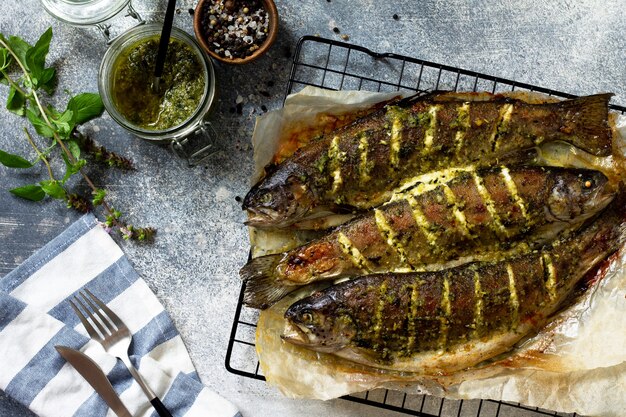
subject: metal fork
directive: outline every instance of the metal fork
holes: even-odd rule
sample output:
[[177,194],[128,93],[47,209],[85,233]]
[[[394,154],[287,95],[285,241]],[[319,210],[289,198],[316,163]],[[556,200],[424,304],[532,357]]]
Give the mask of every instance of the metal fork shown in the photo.
[[[79,318],[91,338],[99,342],[107,352],[121,360],[126,366],[134,378],[141,387],[155,409],[161,417],[173,417],[160,400],[150,388],[145,381],[132,364],[128,356],[128,352],[132,337],[128,328],[117,315],[87,289],[79,293],[85,301],[84,303],[78,296],[74,296],[74,301],[68,300],[72,308]],[[85,313],[85,315],[78,306],[79,305]]]

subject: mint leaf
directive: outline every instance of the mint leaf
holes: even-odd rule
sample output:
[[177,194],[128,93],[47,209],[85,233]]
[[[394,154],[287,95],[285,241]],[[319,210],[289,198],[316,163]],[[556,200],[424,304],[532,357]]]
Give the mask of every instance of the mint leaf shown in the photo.
[[58,181],[54,180],[46,180],[39,183],[44,193],[56,199],[65,199],[66,195],[65,189],[61,185]]
[[106,195],[106,190],[102,189],[98,189],[92,192],[94,196],[92,202],[93,205],[96,206],[101,205],[104,201],[104,199]]
[[66,145],[70,152],[76,160],[80,159],[81,150],[78,144],[75,140],[70,140],[68,141],[67,141]]
[[55,77],[56,73],[56,69],[52,67],[43,70],[38,81],[37,85],[49,94],[53,94],[56,87],[56,81]]
[[74,124],[80,124],[92,119],[101,115],[104,110],[104,106],[101,98],[98,94],[92,93],[81,93],[71,98],[67,105],[67,109],[73,111],[74,115]]
[[69,137],[69,135],[74,126],[73,123],[73,112],[70,110],[66,110],[65,112],[60,114],[57,119],[52,119],[52,122],[56,125],[58,133],[65,138]]
[[28,69],[28,66],[26,62],[26,54],[32,47],[31,45],[21,38],[16,36],[12,36],[5,40],[5,41],[10,47],[13,51],[21,63]]
[[0,162],[5,166],[12,168],[29,168],[33,166],[33,164],[27,160],[18,155],[8,153],[4,151],[0,150]]
[[26,186],[15,188],[8,191],[17,196],[28,200],[35,201],[39,201],[43,199],[46,194],[43,190],[41,186],[37,185],[26,185]]
[[4,48],[0,48],[0,71],[7,69],[10,64],[10,56],[7,49]]
[[49,126],[48,128],[47,124],[30,108],[26,110],[26,115],[28,119],[36,130],[39,135],[50,138],[54,137],[54,132]]
[[22,93],[15,89],[15,87],[11,85],[10,89],[9,94],[7,98],[6,108],[10,111],[18,115],[23,116],[25,113],[25,97]]
[[48,28],[41,36],[33,47],[27,50],[25,56],[25,61],[31,74],[35,89],[44,86],[48,86],[48,84],[54,76],[55,72],[54,68],[46,68],[45,63],[46,57],[49,51],[50,42],[52,38],[52,28]]
[[71,162],[65,154],[62,154],[62,157],[65,163],[66,167],[66,171],[61,183],[65,184],[66,181],[73,175],[79,172],[82,167],[86,165],[86,160],[82,159],[77,160],[75,164],[71,163]]

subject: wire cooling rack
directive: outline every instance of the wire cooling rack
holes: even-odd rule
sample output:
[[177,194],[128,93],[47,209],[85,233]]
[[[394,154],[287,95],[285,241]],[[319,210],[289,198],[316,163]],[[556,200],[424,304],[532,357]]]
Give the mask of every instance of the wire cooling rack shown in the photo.
[[[334,90],[363,90],[385,92],[397,91],[411,93],[437,90],[502,92],[507,91],[534,91],[561,98],[571,98],[576,96],[553,90],[453,67],[390,53],[376,53],[366,48],[342,42],[306,35],[298,42],[295,52],[286,95],[297,92],[309,85]],[[427,417],[526,417],[552,416],[573,417],[577,414],[565,414],[514,403],[486,400],[450,400],[424,395],[410,395],[399,392],[380,389],[343,397],[347,400],[414,416]],[[226,369],[234,374],[260,380],[266,380],[260,371],[255,349],[255,334],[259,311],[242,306],[245,283],[241,289],[226,355]],[[614,111],[626,114],[626,107],[610,105]]]

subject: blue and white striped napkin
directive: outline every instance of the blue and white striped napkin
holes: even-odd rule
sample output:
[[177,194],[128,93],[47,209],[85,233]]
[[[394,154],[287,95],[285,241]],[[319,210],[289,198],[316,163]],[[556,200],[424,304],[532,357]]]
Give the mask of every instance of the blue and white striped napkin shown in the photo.
[[63,345],[84,351],[101,366],[130,412],[137,417],[157,416],[138,385],[122,363],[106,353],[100,345],[90,339],[67,301],[83,288],[89,289],[112,309],[126,324],[132,332],[131,359],[152,388],[175,417],[209,416],[220,417],[241,417],[234,405],[202,385],[181,338],[160,302],[134,270],[120,248],[98,224],[94,216],[86,215],[14,270],[0,280],[0,389],[42,417],[80,416],[93,417],[114,415],[104,402],[71,366],[54,349],[54,345]]

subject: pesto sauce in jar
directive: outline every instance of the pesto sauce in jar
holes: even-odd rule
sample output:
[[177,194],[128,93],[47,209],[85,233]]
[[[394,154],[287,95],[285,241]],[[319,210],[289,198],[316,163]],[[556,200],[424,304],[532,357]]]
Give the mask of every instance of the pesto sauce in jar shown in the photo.
[[153,76],[159,44],[159,35],[139,41],[123,50],[113,64],[111,93],[113,102],[118,111],[131,123],[145,130],[163,130],[180,125],[192,116],[201,103],[205,89],[204,71],[201,60],[190,46],[175,38],[170,38],[163,73],[160,80],[159,93],[155,92],[152,86]]

